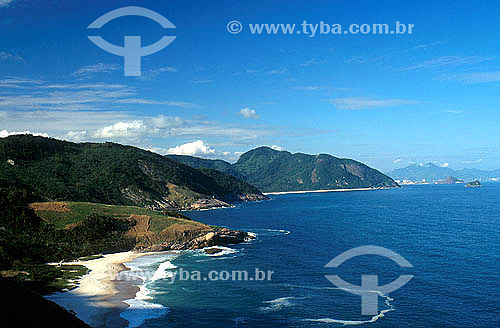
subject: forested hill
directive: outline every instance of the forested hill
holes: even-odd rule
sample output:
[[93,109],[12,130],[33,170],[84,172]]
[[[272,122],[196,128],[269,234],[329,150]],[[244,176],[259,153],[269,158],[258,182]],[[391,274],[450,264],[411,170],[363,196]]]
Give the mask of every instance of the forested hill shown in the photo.
[[380,172],[364,164],[351,159],[338,158],[327,154],[311,155],[299,153],[293,154],[286,151],[279,151],[266,147],[259,147],[243,154],[235,164],[224,162],[207,160],[189,156],[174,156],[176,160],[197,168],[206,167],[218,169],[228,174],[236,175],[265,192],[280,191],[319,190],[325,189],[394,187],[398,186],[394,180]]
[[226,205],[233,201],[260,199],[265,198],[257,188],[226,174],[207,170],[199,170],[157,154],[134,147],[111,143],[75,143],[48,138],[28,135],[16,135],[0,139],[0,184],[9,185],[18,185],[33,191],[48,200],[83,201],[122,205],[136,205],[159,209],[166,208],[197,208]]
[[234,166],[230,163],[223,160],[217,159],[207,159],[186,155],[166,155],[166,157],[185,164],[195,168],[207,168],[217,170],[231,175],[239,179],[245,179],[245,176],[238,172]]

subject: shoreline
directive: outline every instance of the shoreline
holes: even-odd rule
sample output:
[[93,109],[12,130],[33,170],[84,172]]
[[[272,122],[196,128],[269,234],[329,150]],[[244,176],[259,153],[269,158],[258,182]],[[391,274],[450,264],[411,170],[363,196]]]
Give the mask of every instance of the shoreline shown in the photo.
[[140,289],[131,281],[115,280],[121,271],[130,270],[124,264],[137,258],[152,253],[138,253],[130,251],[121,253],[106,254],[102,258],[84,261],[79,261],[64,263],[65,264],[83,265],[90,270],[79,282],[78,286],[70,291],[62,292],[58,292],[45,296],[45,298],[56,303],[69,311],[73,311],[79,319],[93,327],[128,327],[128,321],[120,317],[120,313],[130,306],[124,300],[134,299],[137,293]]
[[337,189],[315,190],[294,191],[280,192],[266,192],[262,194],[267,195],[276,195],[295,194],[316,193],[337,192],[358,191],[384,190],[394,188],[396,187],[383,187],[379,188],[361,188],[341,189]]

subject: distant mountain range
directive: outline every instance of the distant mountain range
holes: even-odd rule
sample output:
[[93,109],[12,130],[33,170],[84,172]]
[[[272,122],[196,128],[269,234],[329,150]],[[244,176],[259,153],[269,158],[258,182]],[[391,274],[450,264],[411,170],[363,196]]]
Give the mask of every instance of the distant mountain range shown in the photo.
[[300,153],[293,154],[287,151],[279,151],[266,147],[260,147],[242,154],[238,161],[234,164],[219,160],[209,160],[190,156],[174,155],[167,155],[167,157],[191,166],[195,168],[208,168],[215,169],[242,179],[252,185],[265,192],[274,192],[312,190],[373,187],[397,187],[396,182],[389,177],[374,169],[352,159],[344,159],[325,154],[311,155]]
[[135,205],[155,209],[195,209],[226,206],[233,202],[267,199],[260,191],[288,191],[398,186],[391,178],[359,162],[349,159],[343,159],[324,154],[319,155],[295,154],[285,151],[277,151],[267,147],[261,147],[244,153],[235,164],[219,160],[210,160],[188,156],[163,156],[134,147],[111,143],[77,143],[30,135],[16,135],[0,139],[0,185],[13,185],[32,191],[44,199],[50,200],[78,201],[120,205]]
[[493,181],[500,180],[500,169],[496,170],[488,171],[476,169],[465,169],[455,170],[448,167],[441,167],[431,163],[425,164],[414,164],[404,168],[396,169],[388,173],[388,175],[397,180],[402,180],[421,181],[424,179],[428,182],[435,182],[439,180],[443,180],[449,177],[454,177],[466,181],[478,180],[481,181]]
[[32,191],[47,200],[81,201],[119,205],[135,205],[156,209],[192,209],[227,206],[232,202],[239,201],[266,199],[257,188],[230,175],[210,168],[196,169],[160,155],[134,147],[111,143],[75,143],[48,138],[28,135],[16,135],[0,139],[0,185],[18,186]]

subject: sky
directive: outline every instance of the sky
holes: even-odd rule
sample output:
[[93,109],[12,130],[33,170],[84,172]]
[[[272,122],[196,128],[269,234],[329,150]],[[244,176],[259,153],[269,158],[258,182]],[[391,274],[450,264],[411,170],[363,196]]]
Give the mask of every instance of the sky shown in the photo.
[[[162,154],[175,153],[235,161],[242,152],[264,145],[277,149],[312,154],[324,153],[358,160],[385,172],[415,163],[433,163],[454,168],[500,169],[500,136],[498,107],[500,98],[500,25],[498,21],[500,2],[496,1],[313,1],[186,1],[0,0],[0,137],[25,132],[78,142],[115,142],[137,146]],[[124,76],[124,58],[100,49],[87,36],[100,36],[112,45],[124,46],[124,36],[141,36],[141,46],[153,44],[165,36],[176,36],[175,40],[160,51],[140,58],[141,76]],[[413,25],[412,34],[334,34],[302,29],[304,20],[309,24],[340,24],[344,31],[351,24],[387,24],[392,29],[396,22]],[[89,25],[104,14],[125,6],[138,6],[149,9],[168,19],[176,28],[166,28],[146,17],[126,16],[113,19],[98,29],[87,29]],[[252,34],[250,24],[294,24],[302,33]],[[234,33],[232,21],[241,22],[241,32]]]

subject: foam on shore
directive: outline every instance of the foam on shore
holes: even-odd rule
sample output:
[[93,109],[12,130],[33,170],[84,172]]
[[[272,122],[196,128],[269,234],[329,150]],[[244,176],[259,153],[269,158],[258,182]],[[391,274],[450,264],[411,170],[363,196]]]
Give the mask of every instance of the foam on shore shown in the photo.
[[387,295],[386,295],[379,291],[373,291],[371,292],[378,293],[381,297],[385,298],[385,304],[387,308],[382,310],[377,314],[373,316],[368,320],[346,320],[330,318],[305,319],[303,321],[315,322],[332,324],[355,325],[359,325],[371,323],[375,322],[380,319],[384,317],[386,313],[390,312],[395,310],[394,306],[390,302],[394,300]]
[[123,301],[130,306],[120,313],[120,317],[128,321],[130,327],[137,327],[143,324],[146,320],[163,317],[169,313],[169,308],[161,304],[151,302],[152,285],[157,281],[173,277],[174,272],[170,271],[178,268],[171,261],[177,257],[177,254],[170,253],[160,253],[140,258],[125,264],[130,270],[125,272],[124,278],[141,282],[138,285],[139,289],[134,298]]

